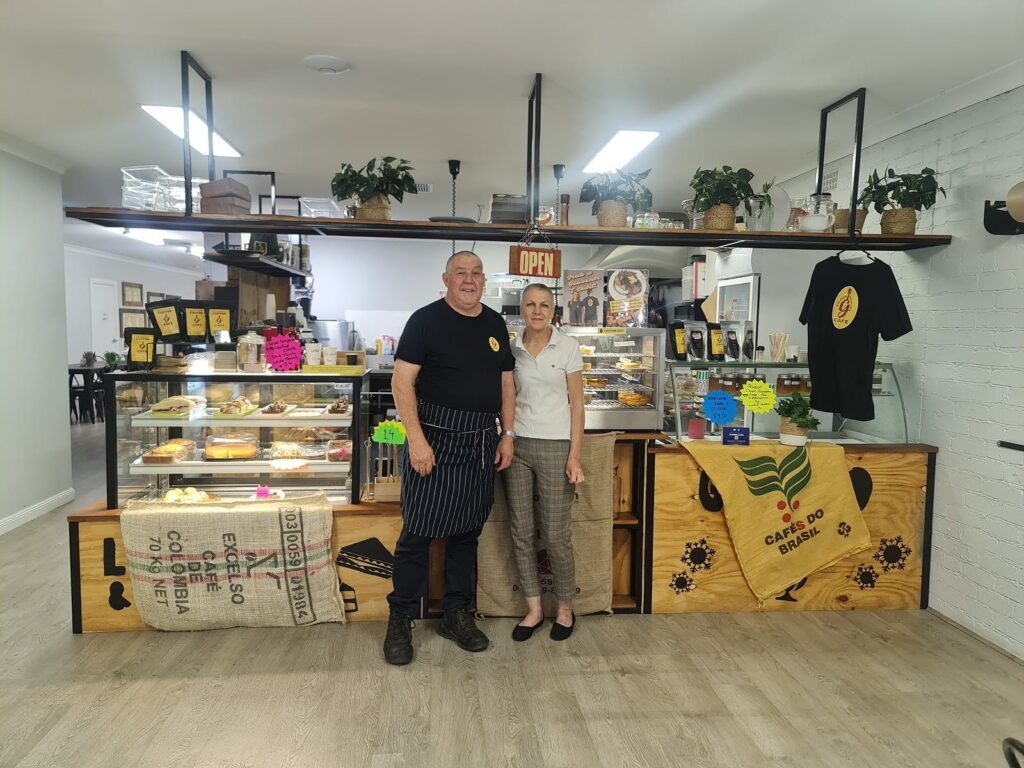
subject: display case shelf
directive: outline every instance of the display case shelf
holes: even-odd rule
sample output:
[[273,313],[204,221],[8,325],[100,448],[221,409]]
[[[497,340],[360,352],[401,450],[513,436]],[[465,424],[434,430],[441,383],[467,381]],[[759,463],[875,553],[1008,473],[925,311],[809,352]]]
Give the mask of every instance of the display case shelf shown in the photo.
[[263,427],[278,428],[301,427],[316,427],[337,428],[350,427],[352,423],[351,409],[347,415],[331,416],[293,416],[289,415],[268,417],[259,415],[258,411],[250,415],[237,418],[206,416],[186,419],[171,419],[148,416],[148,411],[130,417],[132,427],[170,427],[189,428],[212,427]]
[[331,462],[324,459],[308,460],[306,466],[296,470],[276,469],[271,466],[272,460],[257,459],[245,460],[203,461],[205,460],[181,461],[169,464],[144,464],[140,457],[129,464],[130,475],[234,475],[277,474],[298,477],[311,474],[349,474],[351,467],[350,462]]
[[[146,211],[117,208],[67,207],[66,216],[105,226],[217,233],[266,233],[284,235],[313,235],[375,238],[478,241],[516,243],[527,233],[527,224],[506,224],[403,221],[374,222],[346,219],[254,214],[244,215],[194,214],[190,217],[178,212]],[[859,245],[873,251],[907,251],[950,244],[949,235],[899,235],[863,234],[854,240],[846,233],[768,232],[602,227],[547,227],[542,230],[553,242],[562,244],[732,248],[739,247],[797,250],[838,250]]]

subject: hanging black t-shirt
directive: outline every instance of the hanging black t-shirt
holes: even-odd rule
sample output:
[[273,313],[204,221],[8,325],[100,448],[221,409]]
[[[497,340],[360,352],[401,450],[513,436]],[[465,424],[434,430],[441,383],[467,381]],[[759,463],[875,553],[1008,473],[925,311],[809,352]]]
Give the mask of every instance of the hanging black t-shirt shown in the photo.
[[600,300],[592,295],[589,295],[582,300],[583,312],[583,323],[587,326],[597,326],[601,323],[598,314],[598,310],[600,306]]
[[474,317],[465,316],[452,309],[443,298],[413,312],[402,333],[396,353],[396,358],[421,366],[415,385],[416,395],[425,402],[465,411],[497,413],[501,410],[501,373],[515,368],[505,320],[493,310],[483,305],[480,314]]
[[812,384],[811,405],[815,409],[839,414],[846,418],[868,422],[875,417],[871,390],[879,335],[888,342],[911,331],[912,327],[904,301],[891,268],[879,259],[864,265],[848,264],[833,256],[815,265],[799,320],[808,326],[808,344],[809,370]]

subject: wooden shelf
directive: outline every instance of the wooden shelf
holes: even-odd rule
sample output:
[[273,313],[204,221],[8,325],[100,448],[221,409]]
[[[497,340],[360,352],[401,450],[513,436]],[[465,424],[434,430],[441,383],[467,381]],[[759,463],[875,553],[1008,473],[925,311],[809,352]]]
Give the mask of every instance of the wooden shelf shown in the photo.
[[639,525],[639,521],[638,518],[632,515],[623,515],[613,518],[613,526],[618,528],[635,527]]
[[[518,243],[526,232],[526,225],[477,223],[469,224],[409,221],[370,222],[357,220],[276,215],[235,215],[197,214],[187,217],[182,213],[111,208],[84,208],[70,207],[65,209],[66,216],[108,227],[129,227],[196,232],[293,234],[312,236],[341,236],[371,238],[457,240]],[[607,245],[633,245],[724,248],[733,247],[809,250],[838,250],[855,244],[845,233],[763,232],[743,232],[711,230],[575,227],[548,227],[543,230],[552,241],[561,244]],[[918,235],[908,236],[863,234],[857,243],[872,251],[906,251],[949,244],[952,238],[947,235]]]
[[635,598],[630,595],[614,594],[612,600],[612,610],[633,610],[637,609],[637,602]]

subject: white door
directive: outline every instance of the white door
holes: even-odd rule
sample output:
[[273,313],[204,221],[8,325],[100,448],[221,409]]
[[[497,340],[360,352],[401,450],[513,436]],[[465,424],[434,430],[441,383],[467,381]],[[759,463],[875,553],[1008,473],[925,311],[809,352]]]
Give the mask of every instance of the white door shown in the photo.
[[120,337],[117,289],[116,282],[94,278],[90,278],[91,349],[101,358],[105,351],[122,351],[123,343]]

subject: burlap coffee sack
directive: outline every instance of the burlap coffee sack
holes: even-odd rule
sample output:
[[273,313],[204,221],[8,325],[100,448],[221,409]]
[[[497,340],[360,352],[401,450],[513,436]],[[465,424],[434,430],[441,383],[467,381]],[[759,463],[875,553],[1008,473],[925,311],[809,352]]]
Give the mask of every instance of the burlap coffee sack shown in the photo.
[[[581,461],[586,481],[578,486],[572,512],[571,532],[576,572],[577,593],[573,608],[580,614],[612,611],[612,556],[614,465],[614,435],[586,436],[581,447]],[[525,600],[520,590],[519,577],[512,548],[509,518],[503,483],[499,472],[492,511],[479,540],[478,557],[477,610],[483,615],[500,616],[522,616],[525,611]],[[537,537],[538,563],[543,607],[546,615],[554,615],[557,606],[550,570],[546,563],[546,544]]]
[[167,630],[191,630],[246,626],[300,626],[345,620],[331,548],[332,506],[323,493],[279,500],[177,504],[158,502],[131,502],[121,515],[121,526],[136,603],[141,619],[155,628]]

